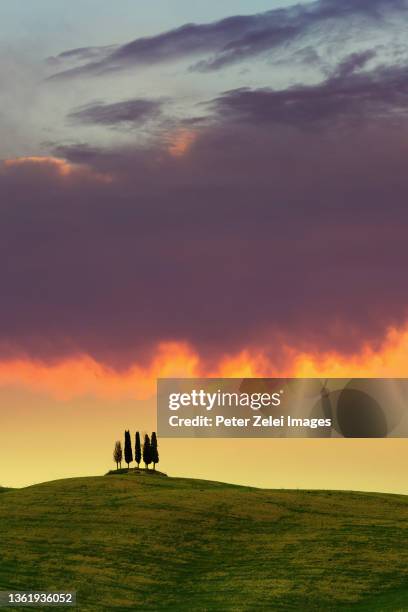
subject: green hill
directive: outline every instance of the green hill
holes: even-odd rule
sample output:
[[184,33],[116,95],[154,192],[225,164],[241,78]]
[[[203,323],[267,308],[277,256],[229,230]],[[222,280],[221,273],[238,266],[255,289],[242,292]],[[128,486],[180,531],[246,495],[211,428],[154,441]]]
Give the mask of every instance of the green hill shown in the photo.
[[63,480],[3,492],[0,496],[0,590],[13,589],[78,590],[78,610],[221,610],[408,610],[408,496],[339,492],[262,490],[204,481],[131,474]]

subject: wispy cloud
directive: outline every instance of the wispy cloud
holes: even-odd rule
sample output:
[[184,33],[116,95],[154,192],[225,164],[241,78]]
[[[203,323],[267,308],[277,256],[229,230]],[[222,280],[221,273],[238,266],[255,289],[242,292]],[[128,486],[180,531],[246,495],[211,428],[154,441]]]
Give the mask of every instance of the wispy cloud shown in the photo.
[[136,39],[126,44],[112,47],[74,49],[61,54],[56,60],[76,59],[86,63],[58,72],[53,78],[69,77],[94,74],[102,74],[134,66],[148,65],[202,56],[194,65],[195,70],[217,70],[224,67],[270,51],[306,36],[314,30],[315,34],[321,34],[321,26],[327,23],[326,36],[330,37],[330,29],[333,31],[335,21],[349,21],[357,16],[361,19],[383,23],[385,15],[393,11],[406,11],[408,7],[407,0],[319,0],[310,3],[300,4],[289,8],[272,10],[264,13],[246,16],[235,16],[208,24],[188,24],[152,37]]
[[381,67],[368,71],[357,71],[375,56],[372,52],[352,55],[339,65],[334,74],[322,83],[311,86],[294,86],[281,91],[276,91],[268,88],[256,89],[242,88],[226,92],[215,100],[212,105],[218,113],[233,120],[240,119],[254,124],[263,123],[284,123],[304,127],[309,127],[341,117],[367,119],[369,115],[394,117],[408,113],[408,71],[405,66]]
[[158,100],[142,99],[131,99],[123,101],[109,104],[105,103],[99,103],[89,104],[73,110],[68,115],[68,119],[75,122],[87,124],[96,124],[110,126],[145,122],[160,115],[163,102]]

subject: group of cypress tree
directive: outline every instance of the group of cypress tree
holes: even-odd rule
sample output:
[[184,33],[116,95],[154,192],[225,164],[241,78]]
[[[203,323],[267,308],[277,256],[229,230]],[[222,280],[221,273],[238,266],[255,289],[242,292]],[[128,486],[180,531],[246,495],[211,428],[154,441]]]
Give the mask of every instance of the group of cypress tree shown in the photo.
[[[142,449],[139,432],[136,432],[135,439],[135,446],[134,459],[139,470],[139,468],[142,458],[146,468],[149,469],[149,465],[153,463],[153,471],[159,462],[158,446],[156,433],[153,432],[150,439],[148,434],[145,434],[143,446]],[[113,458],[116,464],[117,470],[122,465],[123,455],[128,468],[133,461],[133,451],[130,430],[125,430],[124,453],[123,453],[121,441],[116,441],[114,449]]]

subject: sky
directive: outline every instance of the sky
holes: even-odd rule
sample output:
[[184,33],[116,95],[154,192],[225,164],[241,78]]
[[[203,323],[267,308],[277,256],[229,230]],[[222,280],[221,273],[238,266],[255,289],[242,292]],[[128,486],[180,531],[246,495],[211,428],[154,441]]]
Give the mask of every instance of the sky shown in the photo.
[[67,41],[75,46],[82,46],[85,42],[92,45],[111,44],[141,36],[153,35],[189,22],[202,22],[213,21],[237,14],[250,14],[267,11],[274,8],[289,6],[295,3],[291,0],[254,0],[250,3],[246,0],[210,0],[204,3],[197,0],[179,0],[171,4],[165,0],[157,0],[153,3],[143,3],[137,0],[122,0],[119,5],[109,0],[84,0],[80,3],[75,1],[68,10],[64,0],[38,0],[35,5],[29,5],[23,0],[2,3],[2,40],[26,44],[40,38],[43,45],[50,49],[61,50],[61,41]]
[[[11,464],[0,476],[0,485],[20,486],[52,478],[103,472],[110,466],[113,443],[125,428],[150,430],[155,427],[154,380],[159,376],[406,376],[408,353],[408,288],[405,278],[407,258],[407,224],[408,85],[406,29],[407,0],[318,0],[300,3],[255,1],[193,2],[78,1],[69,3],[45,0],[29,4],[19,0],[2,2],[0,57],[0,288],[0,465]],[[163,441],[163,468],[176,475],[197,476],[263,486],[345,488],[407,491],[403,465],[408,453],[405,440],[351,441],[199,441],[179,442]],[[279,477],[270,466],[280,463]]]

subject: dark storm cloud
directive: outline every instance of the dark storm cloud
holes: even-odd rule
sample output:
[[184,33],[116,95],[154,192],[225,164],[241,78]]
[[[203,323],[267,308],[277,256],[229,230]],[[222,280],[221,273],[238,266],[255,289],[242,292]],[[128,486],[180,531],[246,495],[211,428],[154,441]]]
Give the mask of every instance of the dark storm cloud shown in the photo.
[[408,157],[408,126],[402,117],[394,125],[382,118],[370,117],[349,129],[305,131],[290,126],[222,121],[202,130],[186,155],[174,158],[163,147],[100,150],[82,145],[57,150],[74,164],[71,170],[47,160],[5,166],[0,172],[0,268],[1,288],[0,315],[0,356],[25,355],[46,359],[86,353],[114,366],[125,366],[135,359],[147,358],[158,341],[190,341],[208,360],[247,347],[264,347],[278,363],[281,344],[305,348],[352,351],[367,341],[378,342],[388,325],[403,323],[407,317],[408,286],[405,281],[408,244],[406,239],[408,188],[406,161]]
[[91,104],[76,109],[69,113],[68,118],[75,122],[89,124],[112,125],[135,123],[143,122],[156,117],[160,114],[162,102],[157,100],[141,99],[132,99],[110,104],[99,103]]
[[[56,59],[76,58],[87,63],[58,73],[52,78],[105,73],[122,69],[130,66],[147,65],[195,56],[212,54],[196,63],[195,68],[199,70],[215,70],[236,62],[244,60],[276,48],[308,34],[312,28],[330,20],[345,20],[357,15],[366,19],[379,20],[393,11],[405,11],[408,5],[406,0],[319,0],[315,2],[296,5],[288,8],[272,10],[261,14],[245,16],[235,16],[208,24],[188,24],[153,37],[138,39],[110,50],[105,47],[101,48],[99,58],[98,51],[94,47],[67,51]],[[330,30],[326,30],[326,36],[330,36]]]
[[363,118],[369,115],[393,117],[397,114],[405,114],[408,110],[408,70],[406,66],[381,68],[368,72],[354,72],[373,57],[372,53],[350,55],[338,68],[334,75],[322,83],[314,86],[296,86],[280,91],[269,89],[253,89],[243,88],[226,92],[213,102],[212,107],[223,116],[247,121],[254,124],[269,122],[294,124],[305,127],[310,127],[316,123],[327,122],[339,117],[348,118]]

